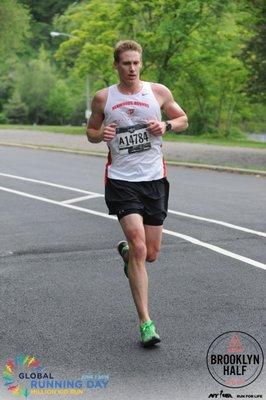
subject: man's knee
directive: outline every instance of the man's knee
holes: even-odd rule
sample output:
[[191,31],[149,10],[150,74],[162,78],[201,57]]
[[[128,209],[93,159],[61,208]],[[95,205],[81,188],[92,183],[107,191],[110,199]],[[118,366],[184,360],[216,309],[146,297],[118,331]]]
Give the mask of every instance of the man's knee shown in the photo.
[[141,239],[137,238],[135,238],[130,242],[129,243],[129,249],[133,256],[138,259],[141,260],[145,260],[147,255],[147,250],[145,242]]
[[159,252],[159,250],[155,248],[151,248],[153,249],[148,249],[147,252],[146,261],[149,262],[153,262],[157,260]]

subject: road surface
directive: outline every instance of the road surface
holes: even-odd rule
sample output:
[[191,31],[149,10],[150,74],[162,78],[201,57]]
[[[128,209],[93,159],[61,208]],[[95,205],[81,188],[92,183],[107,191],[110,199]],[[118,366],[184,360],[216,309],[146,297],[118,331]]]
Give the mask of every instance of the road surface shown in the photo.
[[[148,266],[150,293],[150,311],[162,339],[161,344],[153,349],[143,349],[139,344],[138,321],[127,281],[123,275],[121,259],[115,249],[116,243],[124,237],[118,223],[108,216],[103,196],[104,159],[92,157],[2,146],[0,150],[0,302],[1,372],[7,359],[14,359],[18,354],[33,355],[44,365],[44,370],[58,380],[76,380],[88,373],[109,375],[109,382],[106,388],[90,388],[80,396],[49,395],[30,395],[28,399],[89,399],[202,400],[223,390],[236,398],[236,394],[265,394],[265,368],[255,382],[241,389],[232,389],[219,385],[208,372],[206,358],[208,347],[217,336],[228,331],[243,331],[255,337],[265,350],[265,230],[265,179],[260,177],[172,167],[167,168],[171,187],[169,211],[159,260]],[[15,395],[9,394],[1,380],[0,387],[1,399],[12,399]]]

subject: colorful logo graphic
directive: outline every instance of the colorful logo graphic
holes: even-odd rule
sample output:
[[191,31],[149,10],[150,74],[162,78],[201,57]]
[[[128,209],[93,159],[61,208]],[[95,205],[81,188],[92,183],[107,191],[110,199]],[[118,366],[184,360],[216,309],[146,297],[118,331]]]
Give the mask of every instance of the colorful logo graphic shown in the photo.
[[6,363],[3,372],[3,378],[4,384],[9,392],[16,396],[24,396],[26,399],[30,393],[30,387],[29,383],[22,383],[18,382],[19,375],[23,374],[23,375],[34,372],[34,374],[42,369],[39,361],[33,356],[28,356],[18,355],[14,360],[10,359]]
[[218,336],[211,344],[207,353],[207,366],[210,373],[217,382],[224,386],[232,388],[240,388],[249,385],[257,379],[263,369],[264,359],[262,348],[255,338],[245,332],[237,331],[230,331]]
[[23,397],[28,399],[30,395],[62,395],[65,400],[67,395],[72,396],[70,399],[73,400],[73,396],[75,396],[82,395],[87,391],[92,391],[107,388],[109,381],[109,375],[103,374],[88,373],[83,375],[81,379],[56,379],[50,371],[46,371],[39,361],[33,356],[28,356],[20,355],[13,359],[8,359],[5,364],[3,372],[3,382],[8,392],[17,397]]

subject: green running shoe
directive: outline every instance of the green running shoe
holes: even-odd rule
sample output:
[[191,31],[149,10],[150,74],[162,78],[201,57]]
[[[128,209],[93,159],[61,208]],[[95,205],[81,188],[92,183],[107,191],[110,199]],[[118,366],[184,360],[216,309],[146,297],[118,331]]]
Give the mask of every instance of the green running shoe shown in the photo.
[[153,321],[146,321],[140,325],[141,340],[141,344],[145,347],[148,347],[160,342],[161,341],[159,335],[156,333],[155,328]]
[[[117,249],[122,259],[125,253],[125,252],[129,250],[129,247],[127,241],[120,241],[117,245]],[[128,261],[124,261],[124,272],[127,278],[128,278]]]

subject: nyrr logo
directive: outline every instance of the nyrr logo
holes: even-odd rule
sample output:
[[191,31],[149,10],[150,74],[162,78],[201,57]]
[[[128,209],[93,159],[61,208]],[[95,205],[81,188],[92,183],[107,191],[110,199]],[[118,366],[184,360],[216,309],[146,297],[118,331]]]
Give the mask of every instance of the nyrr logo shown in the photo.
[[233,398],[231,394],[229,393],[224,393],[222,389],[219,393],[213,393],[208,396],[208,398]]
[[16,396],[22,396],[26,399],[30,394],[30,384],[28,380],[30,375],[33,374],[36,376],[41,373],[42,368],[40,362],[34,356],[30,356],[18,355],[14,360],[12,359],[7,360],[3,372],[3,378],[4,384],[9,392]]
[[128,115],[132,115],[135,111],[135,109],[129,109],[126,111]]
[[233,331],[231,332],[227,332],[217,337],[211,344],[207,353],[207,366],[210,373],[215,380],[224,386],[232,388],[238,388],[246,386],[252,383],[260,374],[262,370],[264,362],[264,357],[262,349],[259,343],[251,335],[238,331]]

